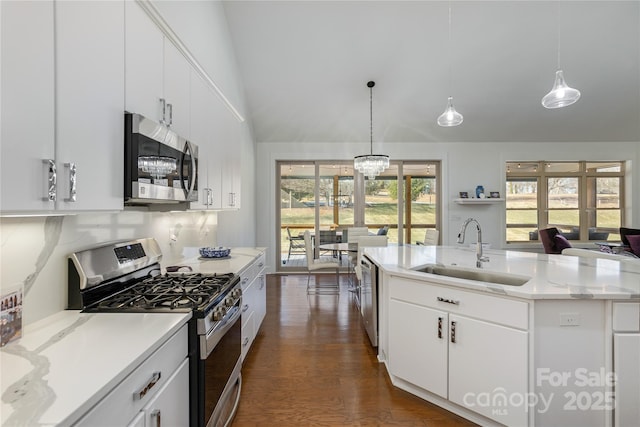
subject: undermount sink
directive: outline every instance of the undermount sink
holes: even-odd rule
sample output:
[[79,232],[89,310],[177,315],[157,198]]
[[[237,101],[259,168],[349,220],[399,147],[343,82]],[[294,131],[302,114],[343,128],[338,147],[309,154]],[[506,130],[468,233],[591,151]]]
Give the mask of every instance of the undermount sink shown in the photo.
[[437,264],[430,264],[418,267],[412,269],[415,271],[437,275],[476,281],[512,286],[521,286],[528,282],[531,278],[529,277],[506,273],[500,273],[478,269],[474,269],[454,266],[448,266]]

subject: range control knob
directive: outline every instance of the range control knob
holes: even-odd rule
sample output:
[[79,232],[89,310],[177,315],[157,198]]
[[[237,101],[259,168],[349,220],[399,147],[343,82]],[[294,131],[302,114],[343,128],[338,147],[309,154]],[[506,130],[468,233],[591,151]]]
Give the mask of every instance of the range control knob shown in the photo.
[[239,288],[232,291],[232,296],[235,298],[239,298],[241,296],[242,292],[243,291]]
[[227,311],[225,307],[219,307],[215,309],[212,314],[212,319],[215,321],[219,321],[223,319]]
[[235,300],[232,296],[225,298],[225,303],[224,303],[226,307],[231,307],[235,304]]

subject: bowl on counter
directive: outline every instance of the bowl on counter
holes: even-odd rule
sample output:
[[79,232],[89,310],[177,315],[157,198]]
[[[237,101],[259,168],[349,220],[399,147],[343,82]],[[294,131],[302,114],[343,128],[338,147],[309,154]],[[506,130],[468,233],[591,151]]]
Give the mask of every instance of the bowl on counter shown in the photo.
[[203,247],[199,249],[201,257],[206,258],[219,258],[228,257],[232,248],[218,247]]

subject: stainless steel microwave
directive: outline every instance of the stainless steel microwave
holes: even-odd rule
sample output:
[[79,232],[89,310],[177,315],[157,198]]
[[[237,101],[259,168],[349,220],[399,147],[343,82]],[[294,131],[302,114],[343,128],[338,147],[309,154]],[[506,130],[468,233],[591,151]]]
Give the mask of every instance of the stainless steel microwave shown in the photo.
[[198,174],[198,147],[194,144],[177,134],[165,125],[153,121],[139,114],[125,113],[125,153],[124,184],[125,204],[132,205],[159,203],[175,203],[197,201],[198,197],[197,180]]

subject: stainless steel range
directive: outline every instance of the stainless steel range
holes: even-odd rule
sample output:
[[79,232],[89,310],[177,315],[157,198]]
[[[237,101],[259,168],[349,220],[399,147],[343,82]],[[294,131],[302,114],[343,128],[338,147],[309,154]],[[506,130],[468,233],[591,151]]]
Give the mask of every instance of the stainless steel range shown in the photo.
[[162,312],[189,311],[193,313],[189,326],[190,390],[190,426],[195,427],[228,425],[235,414],[240,395],[241,381],[241,289],[239,277],[233,273],[212,275],[179,272],[161,274],[160,260],[163,256],[155,239],[141,239],[130,241],[111,243],[69,255],[69,309],[81,309],[86,312]]

